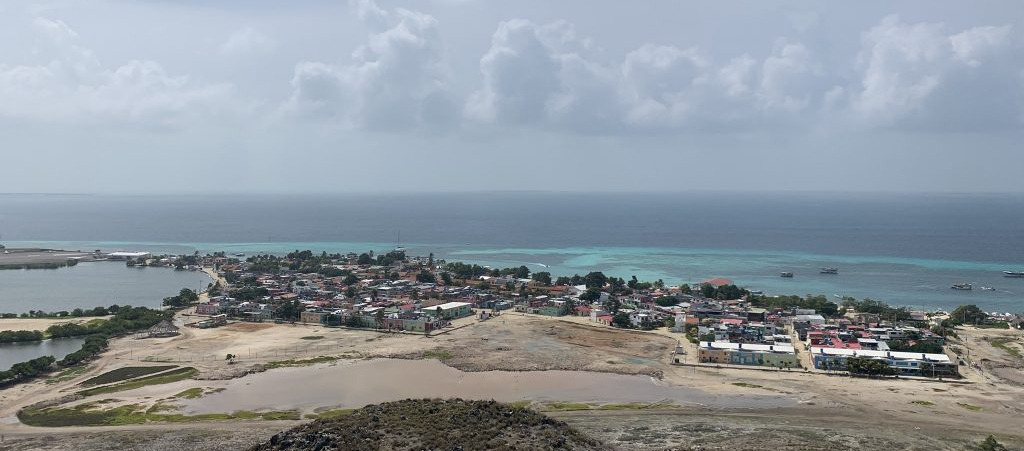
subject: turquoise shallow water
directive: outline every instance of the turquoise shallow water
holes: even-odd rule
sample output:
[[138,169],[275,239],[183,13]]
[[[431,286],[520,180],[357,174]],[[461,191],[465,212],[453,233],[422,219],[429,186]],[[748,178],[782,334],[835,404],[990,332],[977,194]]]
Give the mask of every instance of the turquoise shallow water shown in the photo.
[[[557,276],[599,271],[625,278],[635,275],[642,280],[664,279],[669,284],[692,283],[715,277],[726,277],[749,289],[762,290],[769,294],[821,294],[833,297],[837,295],[879,299],[890,303],[932,310],[937,308],[950,309],[965,303],[975,303],[987,311],[1024,312],[1024,279],[1003,278],[1001,271],[1012,267],[1002,263],[877,256],[848,256],[760,250],[733,250],[627,247],[508,248],[466,244],[440,244],[402,243],[411,255],[426,255],[432,251],[436,257],[496,267],[527,265],[533,271],[548,271]],[[229,253],[284,253],[298,249],[333,252],[387,251],[395,245],[378,242],[195,243],[117,242],[51,242],[11,243],[17,245],[74,249],[139,250],[180,253],[225,251]],[[972,291],[950,290],[950,284],[969,281],[977,288]],[[818,268],[832,265],[841,269],[838,275],[819,275]],[[793,272],[795,277],[787,280],[777,276],[783,271]],[[982,286],[996,288],[995,292],[980,290]]]

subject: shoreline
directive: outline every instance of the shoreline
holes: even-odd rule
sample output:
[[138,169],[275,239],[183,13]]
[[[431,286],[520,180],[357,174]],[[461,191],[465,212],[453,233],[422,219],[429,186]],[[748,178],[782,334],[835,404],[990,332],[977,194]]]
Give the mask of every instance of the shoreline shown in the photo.
[[[511,248],[471,246],[407,244],[409,252],[426,254],[434,250],[436,258],[499,267],[526,265],[535,271],[547,271],[555,275],[585,274],[590,271],[601,271],[611,276],[628,278],[635,274],[641,280],[666,280],[670,285],[680,282],[695,283],[712,277],[729,277],[741,286],[771,295],[809,294],[876,299],[893,305],[928,311],[951,308],[971,302],[988,311],[1024,313],[1019,297],[1024,291],[1024,279],[1005,278],[1001,271],[1011,270],[1024,264],[884,257],[847,256],[764,250],[748,250],[618,247]],[[11,242],[39,246],[71,245],[67,248],[133,249],[171,251],[175,254],[222,251],[230,255],[239,251],[249,256],[259,253],[285,254],[296,249],[336,252],[359,252],[365,249],[387,250],[394,244],[338,242],[194,243],[115,242]],[[993,291],[980,290],[962,291],[951,290],[950,285],[961,282],[972,282],[977,287],[995,287]],[[817,273],[821,266],[840,266],[839,275],[823,276]],[[780,271],[796,272],[796,277],[791,279],[778,278]]]

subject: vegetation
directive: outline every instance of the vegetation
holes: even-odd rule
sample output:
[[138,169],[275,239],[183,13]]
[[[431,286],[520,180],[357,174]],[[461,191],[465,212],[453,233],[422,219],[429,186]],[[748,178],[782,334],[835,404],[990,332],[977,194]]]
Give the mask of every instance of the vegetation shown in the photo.
[[319,356],[314,358],[304,359],[294,359],[279,361],[275,361],[269,362],[263,365],[263,368],[268,370],[271,369],[285,367],[289,367],[308,366],[323,363],[328,363],[337,361],[340,357],[330,356]]
[[434,449],[471,451],[524,449],[539,450],[572,449],[579,451],[609,449],[563,423],[528,409],[490,401],[453,400],[407,400],[368,406],[330,419],[322,419],[273,436],[268,442],[254,447],[254,451],[283,450],[343,449],[352,451],[377,450],[383,442],[395,451]]
[[957,405],[965,409],[972,411],[979,411],[983,409],[980,407],[965,403],[957,402]]
[[867,358],[857,357],[852,357],[847,359],[847,368],[851,375],[877,376],[895,375],[895,371],[884,361]]
[[667,307],[679,304],[679,299],[673,296],[662,296],[654,300],[655,304],[663,307]]
[[185,307],[198,302],[199,296],[195,291],[187,288],[182,288],[177,296],[163,298],[162,305],[177,308]]
[[424,270],[418,273],[416,277],[417,281],[421,283],[436,283],[436,278],[433,273],[428,271]]
[[1022,358],[1021,351],[1015,347],[1010,346],[1007,344],[1015,340],[1008,338],[998,338],[990,341],[991,345],[1009,354],[1018,359]]
[[56,359],[51,356],[44,356],[31,360],[15,364],[8,370],[4,371],[0,371],[0,387],[5,387],[13,384],[32,379],[42,374],[48,373]]
[[451,353],[445,350],[429,350],[423,352],[422,357],[425,359],[436,359],[442,361],[448,360],[452,357]]
[[922,400],[915,400],[910,402],[913,404],[929,407],[934,406],[934,403],[930,401]]
[[295,411],[270,411],[264,412],[238,411],[231,413],[220,413],[191,415],[160,413],[168,407],[159,403],[146,410],[142,405],[135,404],[100,410],[94,409],[100,402],[81,404],[72,408],[50,408],[46,409],[26,408],[19,411],[17,415],[20,421],[30,426],[55,427],[80,426],[104,426],[134,424],[141,424],[149,422],[176,423],[234,420],[297,420],[302,417]]
[[86,365],[79,365],[67,368],[62,370],[57,374],[44,380],[48,384],[55,384],[67,381],[73,379],[86,372],[90,367]]
[[950,318],[944,321],[944,325],[948,324],[953,326],[957,326],[965,324],[980,324],[985,322],[989,316],[979,308],[973,304],[959,306],[950,313]]
[[932,341],[920,341],[912,344],[907,340],[890,340],[887,343],[891,351],[908,352],[937,354],[943,352],[943,347],[939,343]]
[[830,301],[824,296],[820,295],[816,296],[809,295],[805,297],[795,296],[750,296],[749,298],[752,305],[763,308],[770,309],[790,309],[794,308],[805,309],[812,309],[825,316],[837,316],[840,307],[835,303]]
[[142,377],[111,385],[107,385],[85,390],[78,393],[83,396],[90,396],[98,394],[110,393],[134,389],[150,385],[156,385],[180,381],[191,378],[199,372],[193,367],[183,367],[177,369],[149,376]]
[[12,270],[35,269],[57,269],[65,267],[72,267],[78,264],[78,260],[70,259],[63,262],[53,262],[31,263],[14,263],[0,264],[0,270]]
[[1007,448],[996,440],[994,436],[990,435],[976,448],[981,451],[1007,451]]
[[614,315],[612,319],[612,325],[617,327],[624,328],[629,328],[633,325],[630,320],[629,315],[623,312],[619,312]]
[[175,365],[165,365],[167,366],[124,367],[109,371],[82,382],[80,385],[87,386],[103,385],[122,381],[152,374],[158,373],[177,368]]
[[1,318],[57,318],[80,317],[105,316],[110,314],[110,309],[117,310],[119,307],[116,305],[109,307],[98,307],[91,309],[85,309],[77,308],[70,311],[66,311],[50,312],[31,310],[27,312],[19,314],[13,313],[6,313],[0,314]]
[[341,416],[348,415],[355,411],[355,409],[331,409],[333,410],[328,410],[311,414],[307,414],[303,417],[306,419],[329,419],[336,418]]
[[531,277],[534,281],[542,285],[548,286],[552,284],[552,280],[550,272],[542,272],[533,273]]
[[43,332],[36,330],[19,330],[15,331],[9,330],[0,331],[0,343],[28,342],[33,341],[41,341],[44,337]]
[[700,292],[702,296],[713,299],[726,300],[739,299],[745,296],[749,296],[750,292],[735,285],[731,284],[717,286],[705,283],[700,286]]

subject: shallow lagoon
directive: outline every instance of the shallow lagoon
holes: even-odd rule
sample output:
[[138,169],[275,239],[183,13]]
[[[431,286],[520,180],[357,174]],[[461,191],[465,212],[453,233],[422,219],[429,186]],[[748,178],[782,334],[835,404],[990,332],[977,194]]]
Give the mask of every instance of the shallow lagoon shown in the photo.
[[219,386],[227,389],[198,399],[183,400],[183,411],[187,414],[230,412],[241,410],[311,410],[317,408],[355,408],[376,403],[412,398],[442,398],[457,397],[511,402],[524,400],[605,403],[651,403],[668,402],[683,405],[698,405],[716,408],[776,408],[796,405],[796,397],[772,395],[716,394],[696,389],[670,385],[649,377],[604,373],[565,371],[510,372],[506,371],[464,372],[447,366],[436,360],[375,359],[366,361],[342,361],[336,364],[277,369],[228,381]]
[[159,307],[164,297],[175,295],[184,287],[196,290],[205,289],[212,279],[204,273],[197,271],[178,271],[168,268],[139,267],[127,268],[123,262],[85,262],[72,267],[50,270],[44,269],[22,270],[0,270],[0,312],[21,313],[36,310],[51,312],[81,308],[86,309],[98,306],[123,305]]

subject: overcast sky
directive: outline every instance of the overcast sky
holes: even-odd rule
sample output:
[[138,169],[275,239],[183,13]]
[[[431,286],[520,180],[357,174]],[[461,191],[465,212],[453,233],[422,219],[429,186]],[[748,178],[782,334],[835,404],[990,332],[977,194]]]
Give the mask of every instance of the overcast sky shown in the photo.
[[298,192],[524,190],[770,190],[1024,192],[1024,5],[1018,0],[974,2],[950,1],[648,1],[318,0],[178,0],[46,1],[2,0],[0,10],[0,192]]

